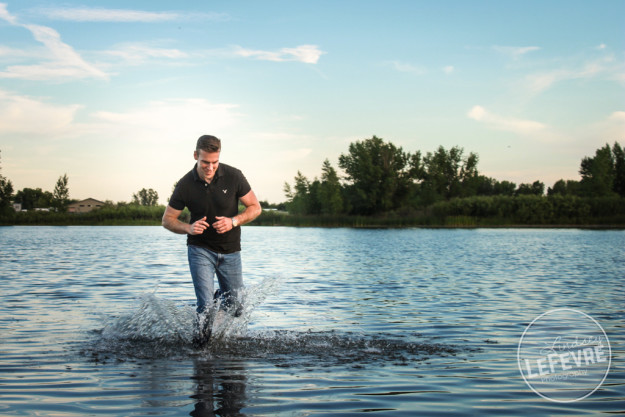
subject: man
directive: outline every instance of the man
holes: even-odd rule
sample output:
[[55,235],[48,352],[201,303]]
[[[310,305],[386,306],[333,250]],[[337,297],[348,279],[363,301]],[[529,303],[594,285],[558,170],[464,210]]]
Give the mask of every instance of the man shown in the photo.
[[[222,141],[213,136],[205,135],[198,138],[194,156],[196,163],[191,171],[178,181],[162,219],[162,224],[166,229],[179,234],[187,234],[188,260],[197,301],[197,312],[201,314],[207,312],[209,317],[205,319],[204,338],[210,337],[210,323],[214,305],[213,298],[220,294],[222,301],[221,305],[234,315],[241,315],[240,292],[243,287],[240,238],[241,234],[240,226],[253,220],[261,213],[261,207],[252,189],[240,170],[219,162]],[[178,218],[186,206],[191,213],[190,223],[181,222]],[[216,274],[220,290],[214,294],[214,278]],[[239,199],[246,208],[238,214],[238,203]]]

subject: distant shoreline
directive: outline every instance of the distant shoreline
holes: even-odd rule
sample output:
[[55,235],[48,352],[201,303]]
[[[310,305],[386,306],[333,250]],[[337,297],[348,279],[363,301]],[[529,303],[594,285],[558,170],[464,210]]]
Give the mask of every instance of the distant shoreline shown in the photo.
[[[318,227],[337,228],[466,228],[573,228],[596,229],[625,229],[625,197],[586,198],[554,196],[519,196],[515,197],[477,197],[444,201],[425,208],[402,209],[374,215],[332,214],[299,214],[267,209],[249,225],[258,226]],[[166,206],[146,206],[131,204],[120,206],[107,206],[83,213],[43,212],[39,211],[19,212],[0,216],[0,225],[55,225],[64,226],[77,225],[98,226],[102,225],[123,226],[159,226]],[[190,222],[190,213],[185,209],[179,219],[184,222]]]
[[[434,224],[420,225],[416,224],[408,225],[395,225],[389,224],[385,225],[375,224],[347,225],[343,224],[331,225],[295,224],[282,224],[278,223],[270,224],[257,224],[254,222],[242,227],[278,227],[332,229],[336,228],[359,229],[468,229],[577,229],[600,230],[625,230],[625,224],[494,224],[482,225],[478,224],[474,225],[454,225]],[[107,222],[83,223],[39,223],[35,224],[29,223],[17,223],[11,224],[0,221],[0,227],[62,227],[125,226],[137,227],[148,226],[161,226],[160,221],[109,221]]]

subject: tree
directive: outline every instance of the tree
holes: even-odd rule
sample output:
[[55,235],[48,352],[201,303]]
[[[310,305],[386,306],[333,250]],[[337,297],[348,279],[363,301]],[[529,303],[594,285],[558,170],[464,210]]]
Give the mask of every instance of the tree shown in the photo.
[[135,204],[145,206],[156,206],[158,203],[158,194],[155,190],[151,189],[147,189],[143,188],[137,193],[133,195],[132,200],[132,204]]
[[339,158],[339,165],[347,174],[345,178],[348,183],[346,193],[356,214],[376,214],[399,207],[407,196],[411,181],[411,170],[408,163],[411,159],[411,155],[391,143],[386,143],[380,138],[373,136],[373,138],[349,144],[349,154],[341,154]]
[[596,150],[594,157],[586,157],[582,159],[579,171],[582,177],[581,182],[581,190],[584,195],[593,197],[610,195],[614,192],[615,178],[615,162],[610,148],[608,144],[603,147]]
[[495,188],[496,180],[493,178],[487,177],[483,175],[477,175],[474,181],[476,185],[475,192],[476,195],[485,196],[490,196],[495,194]]
[[322,201],[321,192],[321,183],[316,177],[311,184],[310,182],[308,189],[308,193],[306,201],[306,208],[305,210],[306,214],[311,214],[318,215],[322,213],[322,206],[321,199]]
[[481,175],[477,175],[474,180],[477,184],[475,195],[485,196],[500,195],[513,196],[516,189],[517,188],[515,183],[505,180],[500,182],[493,178],[488,177]]
[[567,190],[566,183],[562,178],[555,183],[554,184],[553,188],[549,187],[547,193],[549,196],[556,195],[567,195]]
[[12,208],[11,204],[11,200],[13,193],[13,186],[11,181],[0,175],[0,215],[6,214],[10,213]]
[[500,195],[513,196],[516,188],[516,184],[514,182],[510,182],[510,181],[505,180],[500,182],[496,181],[494,188],[494,194],[496,195]]
[[321,181],[319,192],[319,197],[322,214],[328,214],[332,215],[341,213],[343,210],[343,201],[342,190],[336,170],[331,165],[328,159],[323,162]]
[[287,209],[290,213],[297,214],[309,214],[309,193],[310,183],[306,177],[298,170],[295,180],[294,188],[292,189],[288,183],[285,182],[284,191],[288,200],[287,203]]
[[13,186],[11,181],[1,175],[1,165],[0,167],[0,215],[3,215],[11,213],[11,200],[13,193]]
[[625,197],[625,153],[623,149],[618,142],[615,142],[613,146],[612,151],[614,163],[614,177],[613,190],[621,196]]
[[295,181],[293,189],[290,184],[285,182],[284,187],[284,191],[287,198],[286,208],[290,213],[297,214],[337,214],[343,212],[343,205],[342,188],[337,173],[327,159],[323,162],[321,180],[316,178],[311,182],[299,171],[294,179]]
[[520,184],[515,193],[515,195],[537,195],[542,196],[544,193],[544,184],[538,180],[531,184],[524,183]]
[[267,200],[262,200],[258,202],[260,203],[260,204],[263,209],[269,209],[276,210],[285,211],[286,209],[285,203],[271,203]]
[[464,197],[477,194],[480,183],[480,179],[477,170],[478,156],[471,152],[465,159],[463,156],[464,149],[455,146],[448,151],[441,145],[435,153],[428,152],[424,157],[423,161],[421,190],[426,204],[442,199],[450,199],[454,197]]
[[20,203],[23,210],[31,210],[35,208],[48,208],[53,206],[54,197],[52,193],[48,191],[44,191],[40,188],[33,189],[29,188],[25,188],[16,193],[14,199],[16,203]]
[[53,205],[58,211],[65,212],[69,203],[69,199],[68,178],[66,173],[58,179],[53,192]]
[[547,196],[560,195],[579,195],[580,191],[580,185],[579,181],[571,180],[566,180],[560,179],[554,183],[553,187],[549,187],[547,191]]

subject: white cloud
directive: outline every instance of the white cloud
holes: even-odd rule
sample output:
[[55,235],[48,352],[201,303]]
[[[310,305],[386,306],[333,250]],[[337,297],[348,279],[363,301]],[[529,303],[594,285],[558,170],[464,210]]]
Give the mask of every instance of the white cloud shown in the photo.
[[601,146],[607,142],[611,143],[616,140],[623,144],[623,138],[625,138],[625,111],[615,111],[606,118],[590,126],[587,130],[586,137],[596,139]]
[[560,81],[571,78],[570,72],[562,70],[554,70],[546,72],[537,73],[526,76],[526,80],[525,85],[530,93],[536,94],[540,93],[549,89],[551,86]]
[[198,136],[207,129],[216,132],[234,126],[242,115],[235,110],[239,107],[233,104],[216,104],[203,99],[187,98],[185,99],[173,99],[150,102],[138,108],[122,112],[98,111],[91,115],[99,130],[104,130],[117,137],[124,137],[132,141],[169,141],[173,138],[190,137]]
[[265,142],[269,141],[276,142],[280,142],[290,143],[302,141],[311,139],[310,135],[279,132],[258,132],[253,134],[253,138]]
[[65,8],[40,8],[35,10],[36,13],[43,15],[51,19],[81,22],[116,22],[125,23],[132,22],[153,23],[170,21],[194,19],[211,20],[229,20],[229,15],[222,13],[198,13],[154,12],[137,10],[78,7],[74,8],[69,7]]
[[259,60],[276,61],[274,62],[294,61],[312,64],[316,64],[320,58],[325,52],[320,50],[317,45],[301,45],[294,48],[283,48],[277,51],[254,50],[237,47],[234,50],[234,54],[238,56],[254,58]]
[[609,116],[609,120],[625,123],[625,111],[615,111]]
[[471,109],[467,115],[468,117],[477,121],[482,121],[487,113],[486,111],[487,110],[482,107],[478,105],[476,105]]
[[490,128],[498,130],[508,131],[519,134],[529,134],[544,130],[548,127],[542,123],[534,121],[501,116],[490,112],[483,107],[476,104],[467,114],[469,118],[484,124]]
[[402,72],[411,73],[417,75],[423,75],[428,71],[423,67],[417,66],[410,64],[398,61],[391,61],[387,63],[397,71]]
[[53,8],[39,9],[40,13],[51,19],[65,20],[83,22],[158,22],[174,20],[179,17],[177,14],[168,12],[152,12],[131,10],[96,8]]
[[41,99],[17,95],[1,90],[0,91],[0,135],[15,134],[32,134],[39,135],[48,139],[68,132],[73,128],[76,112],[82,107],[79,105],[60,105],[50,104]]
[[513,59],[517,59],[526,54],[531,52],[540,50],[542,48],[535,46],[520,47],[504,46],[493,46],[492,48],[496,51],[505,55],[512,57]]
[[277,153],[277,160],[284,160],[289,161],[305,159],[307,157],[312,153],[312,149],[308,148],[301,148],[297,149],[289,150],[284,150]]
[[623,63],[617,61],[612,54],[607,54],[603,56],[595,59],[577,63],[566,67],[538,72],[526,76],[524,82],[524,89],[533,94],[538,94],[549,89],[556,84],[562,82],[579,79],[588,79],[601,77],[622,82],[625,82],[625,75],[623,72]]
[[[56,80],[89,78],[108,79],[108,74],[85,61],[73,48],[62,41],[60,35],[56,30],[45,26],[19,23],[17,19],[7,11],[5,4],[0,4],[0,19],[4,20],[12,25],[24,28],[31,32],[36,41],[42,44],[45,51],[41,57],[42,62],[34,64],[14,65],[6,67],[4,71],[0,71],[0,78],[35,80]],[[25,55],[35,55],[26,53]]]
[[140,44],[126,44],[120,46],[116,49],[104,52],[104,54],[122,59],[126,63],[132,65],[140,65],[151,59],[157,59],[176,60],[188,58],[189,54],[178,49],[172,48],[163,48]]
[[4,20],[13,25],[17,25],[17,19],[7,11],[7,4],[3,3],[0,3],[0,19]]
[[285,55],[294,57],[296,61],[305,63],[316,64],[321,56],[326,53],[320,50],[316,45],[302,45],[295,48],[284,48],[281,50]]
[[450,65],[443,67],[442,69],[445,74],[452,74],[455,70],[454,66]]
[[8,47],[0,45],[0,58],[6,61],[7,60],[19,61],[28,58],[34,58],[41,57],[42,53],[45,53],[45,50],[26,50]]
[[601,139],[610,142],[615,141],[624,142],[625,134],[625,111],[616,111],[611,113],[606,120],[598,123],[596,130],[601,137]]
[[233,104],[211,103],[204,99],[174,99],[150,102],[123,112],[99,111],[91,113],[87,122],[76,122],[76,113],[84,107],[76,104],[70,105],[60,105],[48,102],[43,99],[17,95],[0,90],[0,135],[17,134],[37,135],[45,138],[93,136],[111,138],[120,138],[127,143],[148,141],[167,142],[173,138],[198,136],[207,129],[215,132],[234,127],[243,115],[237,112],[238,106]]
[[564,81],[582,78],[588,78],[599,72],[599,68],[595,66],[584,69],[573,70],[559,69],[528,75],[526,78],[526,85],[531,93],[537,94],[547,90],[556,84]]

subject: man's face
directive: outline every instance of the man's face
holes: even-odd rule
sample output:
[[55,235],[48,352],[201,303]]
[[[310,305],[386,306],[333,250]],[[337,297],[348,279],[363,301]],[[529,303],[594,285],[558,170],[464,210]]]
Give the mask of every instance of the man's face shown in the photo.
[[218,167],[219,163],[219,158],[220,152],[216,152],[210,153],[203,150],[196,150],[194,153],[194,157],[197,162],[197,170],[200,177],[204,180],[208,182],[212,180]]

